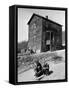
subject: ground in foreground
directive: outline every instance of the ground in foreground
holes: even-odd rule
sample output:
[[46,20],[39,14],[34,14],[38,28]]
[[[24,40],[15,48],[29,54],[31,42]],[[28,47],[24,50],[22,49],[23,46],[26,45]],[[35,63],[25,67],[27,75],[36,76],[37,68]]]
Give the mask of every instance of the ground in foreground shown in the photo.
[[[46,58],[46,62],[49,63],[49,66],[50,66],[50,70],[52,73],[50,75],[47,76],[44,76],[41,80],[58,80],[58,79],[61,80],[61,79],[65,79],[65,50],[54,51],[54,52],[44,53],[45,55],[48,55],[48,57]],[[22,71],[23,69],[22,69],[18,71],[18,82],[26,82],[26,81],[37,81],[34,75],[36,73],[34,72],[34,68],[30,68],[24,72],[24,71]],[[39,54],[38,56],[40,56]],[[56,55],[55,55],[56,52]],[[51,55],[53,55],[51,56]],[[42,54],[43,55],[43,54]],[[49,54],[49,55],[48,54]]]

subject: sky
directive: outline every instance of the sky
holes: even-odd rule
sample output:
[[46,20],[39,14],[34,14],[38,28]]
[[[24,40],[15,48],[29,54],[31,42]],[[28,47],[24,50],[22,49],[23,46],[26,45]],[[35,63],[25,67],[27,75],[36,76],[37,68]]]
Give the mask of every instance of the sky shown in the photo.
[[54,21],[62,25],[62,31],[65,31],[65,11],[54,10],[50,10],[46,9],[45,10],[41,9],[32,9],[22,8],[18,8],[18,43],[22,42],[23,41],[27,41],[28,39],[28,24],[27,24],[31,17],[33,13],[38,14],[44,17],[48,16],[49,19]]

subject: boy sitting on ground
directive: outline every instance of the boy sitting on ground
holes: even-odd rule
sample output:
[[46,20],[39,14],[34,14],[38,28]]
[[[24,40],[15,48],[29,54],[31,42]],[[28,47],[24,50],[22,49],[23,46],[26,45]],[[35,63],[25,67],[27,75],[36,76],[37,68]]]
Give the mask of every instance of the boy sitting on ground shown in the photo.
[[49,64],[47,63],[46,62],[43,66],[43,73],[46,75],[50,74],[49,73]]
[[35,64],[36,68],[35,66],[35,76],[38,77],[42,75],[43,74],[42,67],[42,66],[39,61],[36,61]]

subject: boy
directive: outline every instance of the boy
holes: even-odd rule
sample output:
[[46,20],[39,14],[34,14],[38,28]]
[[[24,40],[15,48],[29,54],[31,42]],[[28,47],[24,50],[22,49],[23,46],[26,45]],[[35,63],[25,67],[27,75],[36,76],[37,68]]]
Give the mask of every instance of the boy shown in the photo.
[[35,64],[36,68],[35,66],[35,76],[38,77],[42,75],[43,74],[42,67],[42,66],[39,61],[36,61]]

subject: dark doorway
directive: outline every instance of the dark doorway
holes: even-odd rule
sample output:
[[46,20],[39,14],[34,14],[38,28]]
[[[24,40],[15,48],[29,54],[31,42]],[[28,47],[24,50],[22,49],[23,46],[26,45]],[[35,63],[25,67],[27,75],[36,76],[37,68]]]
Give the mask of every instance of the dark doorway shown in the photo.
[[54,47],[54,33],[51,31],[47,31],[46,34],[46,51],[52,51]]
[[50,51],[50,47],[51,41],[50,40],[51,36],[50,38],[50,32],[48,32],[50,31],[46,32],[46,51]]
[[51,32],[51,51],[53,51],[55,47],[54,46],[54,39],[55,41],[54,36],[54,32]]
[[46,45],[46,51],[50,51],[50,45]]

